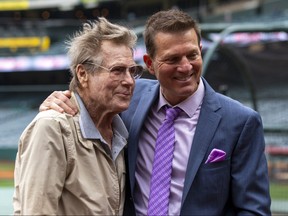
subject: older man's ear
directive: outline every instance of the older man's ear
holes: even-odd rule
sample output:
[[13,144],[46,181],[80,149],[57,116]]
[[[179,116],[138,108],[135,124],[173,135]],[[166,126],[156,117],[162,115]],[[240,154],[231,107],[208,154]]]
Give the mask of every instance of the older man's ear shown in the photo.
[[86,88],[88,86],[88,82],[89,78],[88,74],[85,68],[82,64],[78,64],[76,68],[76,75],[82,88]]

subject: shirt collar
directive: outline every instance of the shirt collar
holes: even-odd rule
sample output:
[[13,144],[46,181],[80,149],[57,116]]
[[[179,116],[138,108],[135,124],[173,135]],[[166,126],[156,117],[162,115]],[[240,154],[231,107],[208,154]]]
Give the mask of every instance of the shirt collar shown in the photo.
[[[95,126],[83,102],[79,95],[75,92],[76,99],[79,105],[80,109],[80,113],[79,120],[81,132],[84,138],[87,139],[99,139],[103,142],[106,143],[104,139],[102,137],[99,131]],[[128,138],[128,132],[122,120],[119,115],[116,115],[113,119],[112,125],[114,134],[118,135],[126,139]]]
[[[194,93],[194,94],[190,96],[185,100],[174,106],[176,106],[180,108],[190,117],[192,117],[196,111],[198,107],[202,104],[205,92],[205,90],[204,85],[202,80],[201,78],[197,89]],[[159,100],[157,108],[157,113],[163,106],[167,105],[171,106],[164,97],[161,92],[161,90],[160,88],[159,95]]]

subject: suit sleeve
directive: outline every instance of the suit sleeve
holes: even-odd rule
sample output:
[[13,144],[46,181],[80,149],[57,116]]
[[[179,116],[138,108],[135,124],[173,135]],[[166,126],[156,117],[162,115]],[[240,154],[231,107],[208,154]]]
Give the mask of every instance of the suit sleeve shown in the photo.
[[15,214],[28,215],[53,215],[57,214],[58,204],[61,195],[65,180],[66,172],[66,159],[65,150],[60,127],[59,122],[52,118],[40,118],[29,125],[22,135],[19,142],[19,147],[16,160],[15,179],[14,210]]
[[239,137],[239,141],[234,151],[234,155],[232,161],[232,183],[231,187],[234,205],[237,209],[238,215],[271,215],[270,207],[271,203],[269,191],[269,184],[267,164],[265,153],[265,146],[263,128],[261,119],[258,113],[254,112],[248,118]]

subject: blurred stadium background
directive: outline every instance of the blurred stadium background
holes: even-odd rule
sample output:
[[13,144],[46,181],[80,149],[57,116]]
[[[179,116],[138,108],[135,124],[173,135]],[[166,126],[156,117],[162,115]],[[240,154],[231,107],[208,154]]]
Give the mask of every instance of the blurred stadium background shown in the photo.
[[[142,33],[146,18],[153,13],[162,9],[177,7],[186,11],[199,21],[202,30],[204,67],[203,75],[216,90],[240,101],[258,111],[262,116],[265,133],[266,153],[269,164],[269,171],[272,199],[272,210],[274,214],[288,214],[287,204],[288,200],[288,92],[288,0],[197,0],[193,1],[183,0],[47,0],[0,0],[0,7],[0,215],[12,214],[12,200],[13,166],[20,134],[37,113],[40,104],[53,90],[64,90],[68,88],[69,79],[68,62],[64,45],[65,40],[87,20],[96,19],[100,16],[106,17],[110,20],[134,28],[139,37],[135,53],[135,60],[143,65],[142,56],[145,51]],[[154,78],[145,73],[142,77]]]

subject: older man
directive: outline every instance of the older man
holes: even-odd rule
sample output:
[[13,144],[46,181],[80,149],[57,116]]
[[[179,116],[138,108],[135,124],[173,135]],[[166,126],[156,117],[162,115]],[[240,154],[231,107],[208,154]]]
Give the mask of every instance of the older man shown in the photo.
[[79,112],[75,117],[68,114],[61,114],[52,110],[39,113],[34,120],[30,123],[21,136],[16,162],[15,177],[14,212],[20,215],[122,215],[125,196],[125,166],[123,150],[127,142],[128,133],[124,124],[118,114],[128,108],[135,84],[135,79],[142,75],[142,67],[135,64],[133,57],[133,50],[137,37],[133,32],[124,27],[110,23],[105,18],[99,18],[99,21],[85,23],[82,30],[78,32],[68,43],[72,79],[70,85],[70,90],[72,94],[71,103],[78,108]]

